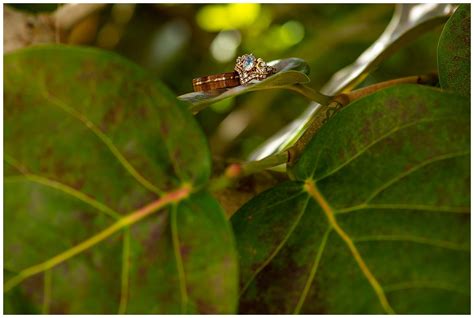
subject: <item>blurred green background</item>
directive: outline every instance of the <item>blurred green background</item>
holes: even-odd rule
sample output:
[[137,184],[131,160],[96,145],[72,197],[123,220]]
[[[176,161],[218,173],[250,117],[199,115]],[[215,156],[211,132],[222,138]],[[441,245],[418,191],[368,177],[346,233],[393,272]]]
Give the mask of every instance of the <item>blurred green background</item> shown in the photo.
[[[267,61],[290,57],[298,57],[307,61],[311,69],[311,86],[317,90],[339,69],[353,62],[384,30],[391,18],[395,5],[389,4],[198,4],[113,4],[77,25],[68,36],[67,43],[94,46],[114,51],[134,61],[154,74],[178,96],[192,91],[191,79],[200,76],[231,71],[237,56],[251,52]],[[211,149],[215,158],[244,159],[250,152],[301,113],[309,103],[305,98],[289,91],[273,90],[256,92],[219,102],[198,114],[197,119],[208,136]],[[424,73],[436,70],[436,49],[441,27],[437,27],[394,54],[364,80],[361,86],[393,78]],[[56,10],[57,4],[27,5],[12,5],[18,9],[34,11]]]

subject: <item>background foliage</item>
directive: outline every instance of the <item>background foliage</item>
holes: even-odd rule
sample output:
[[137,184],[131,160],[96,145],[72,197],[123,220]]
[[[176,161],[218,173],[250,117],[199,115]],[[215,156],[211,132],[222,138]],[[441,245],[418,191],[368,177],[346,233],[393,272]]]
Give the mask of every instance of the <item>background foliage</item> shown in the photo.
[[[221,100],[193,117],[187,105],[174,97],[191,91],[191,78],[231,70],[237,55],[250,52],[269,60],[294,57],[283,62],[290,71],[268,80],[289,82],[309,82],[316,91],[336,70],[350,63],[379,36],[391,17],[393,5],[222,4],[214,5],[112,5],[80,22],[63,41],[105,49],[51,46],[29,48],[5,55],[5,147],[4,152],[5,220],[4,300],[7,313],[284,313],[467,313],[470,301],[470,173],[469,169],[470,149],[470,5],[463,5],[445,25],[433,29],[396,53],[365,78],[360,87],[397,77],[439,71],[440,88],[403,85],[383,90],[348,105],[320,130],[286,174],[270,174],[271,182],[239,184],[231,195],[224,190],[215,198],[207,191],[210,177],[224,162],[245,158],[251,150],[300,113],[309,102],[299,94],[271,88],[272,81],[250,88],[255,91]],[[17,9],[35,12],[56,9],[57,5],[14,5]],[[241,202],[269,187],[242,206]],[[237,210],[228,223],[225,218]]]

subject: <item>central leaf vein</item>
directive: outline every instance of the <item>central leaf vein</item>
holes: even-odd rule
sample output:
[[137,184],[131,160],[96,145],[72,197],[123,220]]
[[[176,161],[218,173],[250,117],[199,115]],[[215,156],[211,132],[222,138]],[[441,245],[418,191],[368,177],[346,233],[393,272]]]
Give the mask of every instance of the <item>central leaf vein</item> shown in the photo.
[[[101,130],[90,120],[84,115],[66,104],[61,100],[57,98],[50,94],[43,93],[44,98],[48,100],[51,104],[55,105],[60,109],[67,113],[80,122],[97,136],[101,141],[110,151],[130,175],[131,175],[144,187],[148,190],[158,195],[162,195],[165,192],[158,188],[140,174],[133,166],[124,156],[119,150],[108,136]],[[46,93],[47,91],[45,88],[44,90]]]
[[[108,206],[94,199],[86,194],[75,189],[67,185],[57,181],[53,180],[34,174],[29,173],[23,169],[18,169],[22,175],[18,176],[10,176],[4,178],[4,182],[18,182],[25,181],[37,183],[60,191],[77,199],[85,203],[109,216],[116,220],[120,219],[120,214]],[[4,159],[9,165],[16,166],[11,163],[11,157],[5,155]]]
[[319,204],[326,215],[329,223],[331,226],[346,244],[354,258],[354,259],[374,290],[379,300],[382,307],[386,313],[393,314],[395,313],[390,305],[380,284],[367,266],[366,264],[352,240],[340,226],[335,217],[333,210],[317,188],[315,184],[312,180],[308,180],[305,184],[304,188],[313,199]]
[[188,197],[191,191],[190,186],[184,186],[163,196],[159,199],[123,217],[105,229],[79,244],[43,262],[27,268],[21,271],[15,276],[4,283],[4,293],[7,292],[27,278],[45,271],[54,267],[63,262],[101,242],[113,234],[126,227],[137,222],[147,216],[155,212],[172,203],[178,202]]

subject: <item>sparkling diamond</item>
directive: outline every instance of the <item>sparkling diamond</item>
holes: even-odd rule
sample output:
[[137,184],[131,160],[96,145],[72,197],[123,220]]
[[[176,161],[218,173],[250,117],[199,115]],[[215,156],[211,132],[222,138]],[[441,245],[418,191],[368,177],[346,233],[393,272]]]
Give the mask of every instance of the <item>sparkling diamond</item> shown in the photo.
[[245,71],[249,71],[253,68],[255,61],[255,57],[252,55],[245,55],[243,58],[243,67]]

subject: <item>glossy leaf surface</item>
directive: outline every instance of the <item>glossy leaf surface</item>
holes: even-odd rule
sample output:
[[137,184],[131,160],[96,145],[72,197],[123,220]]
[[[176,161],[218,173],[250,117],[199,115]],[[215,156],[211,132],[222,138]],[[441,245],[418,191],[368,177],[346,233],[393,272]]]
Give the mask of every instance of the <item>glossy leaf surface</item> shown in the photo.
[[[35,311],[57,313],[228,313],[234,311],[236,302],[237,269],[232,235],[220,207],[212,197],[197,190],[206,183],[210,173],[210,157],[204,136],[184,104],[175,99],[165,87],[139,68],[116,55],[97,50],[56,46],[46,46],[15,52],[4,57],[4,158],[4,225],[4,266],[9,274],[5,278],[5,298],[7,310],[16,313]],[[150,203],[166,200],[168,207],[138,222],[134,221],[148,209]],[[91,239],[98,243],[74,255],[74,248]],[[178,197],[176,190],[189,188],[198,193]],[[31,303],[30,307],[14,305],[19,299],[15,295],[20,295]],[[70,253],[56,266],[48,266],[66,252]]]
[[266,191],[245,204],[232,218],[240,258],[241,274],[241,313],[470,313],[470,103],[468,99],[431,88],[403,85],[384,90],[355,102],[345,108],[327,123],[312,140],[296,165],[290,169],[295,180]]

